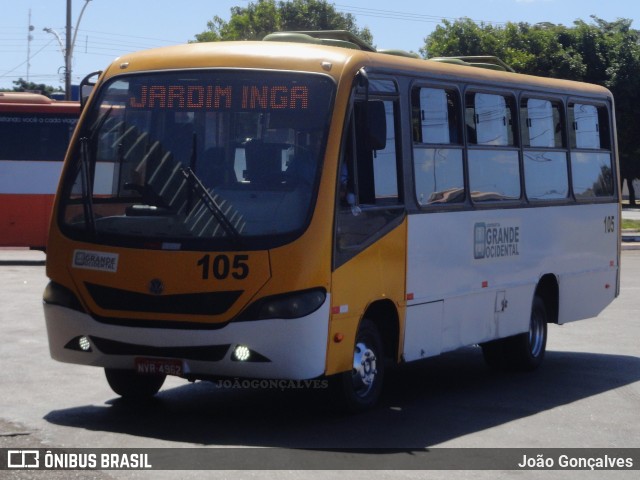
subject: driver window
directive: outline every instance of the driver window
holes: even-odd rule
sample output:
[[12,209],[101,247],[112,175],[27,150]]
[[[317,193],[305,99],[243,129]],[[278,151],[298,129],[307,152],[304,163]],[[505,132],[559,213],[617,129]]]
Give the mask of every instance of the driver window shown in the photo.
[[346,140],[342,151],[338,177],[338,194],[336,240],[336,266],[340,265],[360,251],[374,240],[394,226],[403,213],[401,193],[401,159],[398,139],[398,106],[395,100],[386,99],[382,100],[376,99],[367,101],[356,101],[346,127]]

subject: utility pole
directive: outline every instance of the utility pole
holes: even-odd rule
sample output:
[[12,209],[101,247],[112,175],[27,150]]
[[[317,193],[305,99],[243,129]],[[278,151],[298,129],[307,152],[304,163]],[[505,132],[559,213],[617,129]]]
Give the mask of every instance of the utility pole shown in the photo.
[[71,100],[71,69],[72,57],[71,26],[71,14],[72,4],[71,0],[67,0],[66,13],[66,35],[65,58],[65,100]]
[[77,20],[75,30],[72,38],[71,16],[72,4],[72,0],[67,0],[66,5],[66,37],[65,46],[63,46],[60,37],[55,30],[48,28],[44,28],[43,30],[54,35],[58,41],[64,57],[65,67],[65,99],[70,101],[71,97],[72,60],[73,56],[73,51],[77,35],[78,28],[83,14],[88,4],[92,0],[86,0],[84,5]]
[[33,39],[33,35],[30,33],[34,31],[34,27],[31,23],[31,9],[29,9],[28,22],[28,39],[27,37],[28,42],[27,49],[27,67],[26,80],[29,84],[30,76],[30,56],[31,42]]

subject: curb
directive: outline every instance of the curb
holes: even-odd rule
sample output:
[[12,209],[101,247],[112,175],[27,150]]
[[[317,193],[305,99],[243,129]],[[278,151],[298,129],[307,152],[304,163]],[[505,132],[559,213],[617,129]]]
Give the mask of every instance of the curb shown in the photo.
[[624,250],[640,250],[640,237],[632,237],[631,239],[623,238],[622,242],[621,243],[621,249]]

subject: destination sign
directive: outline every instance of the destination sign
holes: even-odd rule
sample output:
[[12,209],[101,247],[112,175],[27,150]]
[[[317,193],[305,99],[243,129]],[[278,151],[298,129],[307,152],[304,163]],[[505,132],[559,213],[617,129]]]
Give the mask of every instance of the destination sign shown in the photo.
[[233,108],[247,110],[309,110],[309,87],[305,85],[218,85],[189,85],[141,85],[137,94],[129,98],[129,107],[137,109],[204,110],[225,110]]

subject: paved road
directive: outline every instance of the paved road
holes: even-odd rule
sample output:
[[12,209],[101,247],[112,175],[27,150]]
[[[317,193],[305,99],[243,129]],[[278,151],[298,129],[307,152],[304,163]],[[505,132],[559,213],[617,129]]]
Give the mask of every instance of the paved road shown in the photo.
[[635,220],[640,220],[640,208],[623,208],[622,213],[622,217],[626,219]]
[[[543,368],[532,374],[495,374],[485,368],[478,348],[469,348],[391,371],[380,409],[354,417],[339,415],[329,408],[322,391],[230,389],[207,383],[189,384],[179,379],[169,380],[154,403],[142,409],[123,404],[110,390],[100,369],[56,363],[49,358],[40,297],[47,282],[39,254],[24,252],[33,263],[26,265],[7,262],[0,266],[0,359],[0,447],[183,447],[244,446],[319,449],[323,452],[353,448],[423,449],[427,447],[640,447],[640,251],[623,252],[622,295],[597,318],[550,329],[548,351]],[[350,478],[527,478],[584,478],[584,472],[579,472],[498,472],[428,472],[359,472],[348,473]],[[175,472],[108,472],[79,473],[73,478],[176,478]],[[218,472],[214,478],[300,478],[300,472]],[[343,479],[347,472],[305,472],[303,477]],[[607,472],[597,478],[636,478],[637,472]],[[50,473],[38,472],[10,478],[53,478]],[[197,478],[196,472],[185,472],[181,478]],[[58,472],[60,480],[70,475]]]

